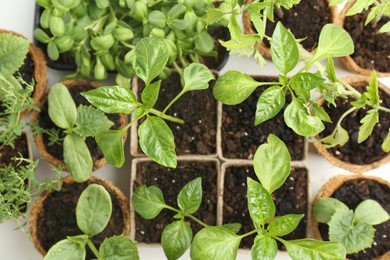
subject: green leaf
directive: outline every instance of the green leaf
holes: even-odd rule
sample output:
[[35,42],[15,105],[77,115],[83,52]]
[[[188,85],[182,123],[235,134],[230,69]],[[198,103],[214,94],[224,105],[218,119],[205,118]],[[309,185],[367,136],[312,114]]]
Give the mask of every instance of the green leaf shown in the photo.
[[230,231],[221,227],[216,226],[214,227],[210,226],[204,228],[197,233],[194,238],[192,244],[190,254],[192,260],[210,260],[214,259],[235,260],[237,255],[238,249],[241,239],[241,237]]
[[297,64],[299,60],[299,53],[298,46],[293,35],[285,28],[281,22],[278,22],[272,36],[271,43],[270,41],[271,47],[271,52],[272,60],[275,65],[278,69],[281,72],[285,75],[293,69]]
[[122,128],[124,129],[102,131],[96,134],[95,139],[105,158],[107,162],[119,168],[123,165],[125,161],[124,148],[124,136],[126,132],[126,128]]
[[221,10],[215,9],[209,9],[205,11],[207,12],[206,20],[206,23],[210,25],[216,23],[223,18],[224,14]]
[[313,103],[312,107],[314,115],[319,118],[323,121],[328,122],[332,122],[331,119],[327,113],[324,109],[324,108],[320,106],[316,103]]
[[332,82],[336,82],[338,81],[335,70],[334,62],[332,58],[330,57],[329,56],[327,61],[326,68],[326,75],[328,79]]
[[380,105],[380,100],[378,87],[378,83],[375,71],[371,74],[369,85],[366,87],[367,91],[365,94],[368,100],[368,102],[367,102],[370,106],[375,107]]
[[6,75],[7,74],[13,74],[21,67],[28,52],[30,42],[26,39],[9,33],[1,33],[0,36],[0,74]]
[[85,234],[81,235],[71,236],[66,236],[68,237],[66,238],[72,242],[76,243],[80,245],[80,247],[84,247],[86,246],[89,239],[89,236]]
[[285,92],[283,88],[278,86],[273,86],[268,88],[263,92],[258,100],[256,109],[255,120],[255,124],[256,126],[272,118],[278,114],[284,106],[285,102]]
[[324,126],[320,118],[315,116],[311,116],[308,110],[305,106],[302,101],[294,97],[292,101],[286,108],[284,114],[284,118],[287,125],[291,128],[298,134],[302,136],[314,136],[323,131],[325,127]]
[[347,131],[340,125],[338,125],[334,132],[328,136],[325,137],[321,139],[321,143],[322,142],[324,147],[327,148],[329,148],[337,146],[342,146],[346,143],[347,143],[349,139],[349,135]]
[[209,81],[215,79],[214,75],[211,72],[205,65],[197,63],[191,63],[189,66],[184,69],[183,77],[184,81],[184,85],[183,90],[186,91],[198,90],[207,89],[209,85],[208,84]]
[[345,204],[338,200],[334,198],[328,197],[324,197],[326,198],[319,198],[316,202],[313,207],[313,211],[314,217],[318,222],[323,223],[328,223],[331,219],[331,218],[336,211],[336,210],[340,209],[344,210],[348,210],[348,208]]
[[346,15],[349,16],[360,13],[364,10],[367,10],[370,5],[374,3],[375,0],[366,0],[362,1],[356,1],[353,5],[348,11]]
[[106,238],[99,248],[99,252],[103,260],[128,260],[130,259],[135,260],[139,260],[138,250],[136,244],[131,240],[127,237],[122,235],[120,236],[115,236]]
[[300,97],[302,100],[307,101],[310,99],[310,91],[314,89],[319,87],[324,81],[324,79],[320,77],[315,74],[307,72],[302,72],[304,73],[299,73],[293,76],[290,80],[290,84],[292,88],[298,97]]
[[201,31],[201,32],[196,35],[195,34],[194,41],[195,47],[199,52],[207,54],[213,51],[215,46],[214,44],[214,40],[207,31]]
[[299,3],[301,1],[299,0],[275,0],[275,4],[279,5],[285,8],[286,9],[291,9],[293,6],[294,5]]
[[155,104],[157,101],[159,94],[161,84],[161,80],[159,80],[155,82],[145,87],[146,88],[142,91],[141,98],[141,99],[145,107],[150,108],[152,108]]
[[230,223],[222,225],[222,227],[237,234],[241,228],[243,226],[239,223]]
[[259,232],[255,238],[254,243],[251,249],[251,255],[253,260],[271,260],[275,259],[278,251],[278,249],[276,241],[266,233],[264,232]]
[[140,146],[142,150],[147,156],[155,161],[160,164],[166,167],[175,168],[177,164],[175,149],[174,137],[172,132],[164,120],[158,117],[154,116],[148,116],[146,120],[139,126],[138,130],[139,140]]
[[267,228],[271,236],[283,236],[288,234],[295,230],[301,220],[304,216],[304,214],[288,214],[277,218],[271,222]]
[[298,240],[283,241],[283,243],[286,247],[287,251],[289,255],[292,259],[309,260],[313,259],[334,260],[344,260],[346,257],[346,252],[344,247],[340,243],[334,242],[328,242],[320,241],[309,239],[302,239]]
[[255,227],[259,229],[265,224],[271,221],[274,216],[276,211],[274,203],[270,194],[261,184],[255,181],[250,178],[247,178],[247,184],[248,188],[247,192],[248,208],[251,218]]
[[380,28],[379,33],[386,33],[390,32],[390,21],[389,21],[386,23]]
[[130,114],[136,109],[137,105],[137,100],[135,95],[130,89],[122,87],[116,86],[104,86],[96,89],[81,93],[82,97],[83,96],[94,106],[106,113],[123,113]]
[[159,38],[153,37],[147,37],[139,41],[136,46],[136,58],[134,66],[135,71],[136,75],[144,81],[146,85],[149,85],[151,81],[161,74],[169,58],[168,48],[163,40]]
[[389,152],[390,150],[390,128],[383,142],[381,147],[383,148],[381,149],[385,152]]
[[77,225],[80,229],[83,232],[91,237],[98,234],[102,232],[107,225],[110,219],[112,210],[112,204],[110,195],[106,189],[102,186],[97,184],[91,184],[82,192],[79,198],[76,209],[76,215]]
[[111,127],[114,123],[108,119],[106,115],[102,112],[98,110],[88,106],[80,105],[77,109],[77,118],[76,123],[77,127],[74,129],[76,133],[83,137],[95,136],[99,132],[107,130]]
[[372,109],[367,112],[366,116],[361,119],[360,123],[363,124],[359,127],[358,142],[359,143],[361,143],[365,141],[371,134],[375,126],[379,121],[379,114],[377,109]]
[[329,4],[330,6],[334,6],[339,4],[345,1],[346,0],[331,0]]
[[77,118],[77,114],[76,105],[66,86],[61,83],[57,83],[52,86],[48,96],[48,112],[51,120],[59,127],[65,129],[71,129],[75,123]]
[[64,145],[63,157],[64,155],[64,161],[73,179],[77,182],[82,182],[86,181],[89,177],[92,171],[93,167],[93,163],[91,155],[87,146],[85,142],[82,137],[81,137],[76,134],[70,134],[65,137],[63,147]]
[[241,39],[242,31],[240,26],[237,21],[237,19],[235,15],[231,15],[228,23],[228,27],[231,37],[231,39],[239,41]]
[[192,229],[188,223],[181,220],[180,221],[176,221],[166,226],[162,234],[161,238],[161,242],[165,255],[168,260],[172,260],[180,258],[185,252],[190,245],[193,237]]
[[86,251],[85,247],[82,247],[78,244],[71,241],[67,239],[65,239],[58,242],[50,248],[46,255],[42,258],[45,260],[54,260],[75,259],[85,259],[86,255]]
[[201,177],[198,177],[185,185],[181,190],[178,195],[177,201],[180,209],[185,212],[191,214],[195,213],[199,208],[201,204],[202,200],[202,181]]
[[133,195],[132,201],[135,211],[139,214],[146,219],[152,219],[156,217],[166,206],[163,195],[161,191],[158,187],[154,186],[147,187],[146,185],[142,185],[136,189]]
[[256,88],[262,85],[262,84],[256,81],[250,76],[238,71],[231,70],[227,72],[218,78],[214,86],[213,90],[213,94],[216,99],[224,104],[231,105],[235,105],[241,103],[251,95]]
[[390,217],[386,210],[376,201],[369,199],[363,201],[356,207],[355,212],[355,222],[357,223],[362,222],[366,223],[370,225],[377,225],[382,223],[388,221]]
[[290,165],[291,159],[290,155],[286,146],[276,135],[270,134],[267,139],[268,144],[262,144],[257,150],[254,156],[253,164],[256,175],[266,190],[271,194],[282,185],[288,176],[290,172]]

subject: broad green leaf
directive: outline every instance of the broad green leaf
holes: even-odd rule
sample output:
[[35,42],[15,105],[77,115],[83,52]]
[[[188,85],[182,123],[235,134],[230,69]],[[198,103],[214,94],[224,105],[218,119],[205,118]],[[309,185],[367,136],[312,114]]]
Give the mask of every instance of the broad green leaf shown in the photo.
[[202,181],[201,177],[198,177],[185,185],[181,190],[178,195],[177,201],[178,203],[179,208],[185,212],[191,214],[195,213],[199,208],[201,204],[202,200]]
[[76,134],[70,134],[65,137],[63,147],[64,145],[63,154],[65,163],[73,179],[77,182],[82,182],[86,181],[89,177],[92,171],[93,167],[93,163],[91,155],[87,146],[85,142],[82,137],[81,137]]
[[380,28],[379,32],[382,33],[386,33],[390,32],[390,21],[386,23]]
[[160,164],[166,167],[175,168],[177,163],[176,156],[174,138],[173,133],[164,120],[158,117],[154,116],[148,116],[144,122],[139,126],[138,130],[139,140],[140,146],[142,150],[147,156],[155,161]]
[[359,143],[361,143],[365,141],[371,134],[375,126],[379,121],[379,114],[377,109],[372,109],[367,112],[366,116],[361,119],[360,123],[363,124],[359,127],[358,142]]
[[122,128],[124,129],[102,131],[96,134],[95,139],[105,158],[107,162],[119,168],[123,165],[125,161],[124,148],[124,136],[126,132],[126,128]]
[[76,215],[77,225],[83,232],[91,237],[98,234],[102,232],[107,225],[110,219],[112,210],[112,204],[110,195],[106,189],[102,186],[97,184],[91,184],[82,192],[79,198],[76,209]]
[[371,225],[377,225],[382,223],[388,221],[390,217],[386,210],[376,201],[374,200],[368,199],[363,201],[356,207],[355,212],[355,223],[363,222],[368,224]]
[[227,72],[218,78],[214,86],[213,90],[213,94],[216,99],[224,104],[231,105],[235,105],[241,103],[251,95],[256,88],[262,85],[262,84],[256,81],[248,75],[242,73],[242,72],[232,70]]
[[335,70],[334,62],[332,58],[330,57],[329,56],[327,61],[326,68],[326,75],[328,79],[332,82],[336,82],[338,81]]
[[253,260],[271,260],[275,259],[278,251],[278,249],[276,241],[266,233],[264,232],[259,232],[255,238],[254,243],[251,249],[251,255]]
[[183,90],[186,91],[198,90],[207,89],[209,85],[208,84],[209,81],[215,79],[214,75],[211,72],[205,65],[197,63],[191,63],[189,66],[184,69],[183,77],[184,81],[184,85]]
[[76,133],[83,137],[95,136],[99,132],[107,130],[111,127],[114,123],[108,119],[106,115],[102,112],[98,110],[88,106],[80,105],[77,109],[77,118],[76,123],[77,127],[74,129]]
[[383,142],[381,148],[382,146],[383,151],[388,152],[390,151],[390,128]]
[[137,105],[137,100],[135,94],[129,89],[124,87],[114,86],[104,86],[80,94],[83,96],[94,106],[106,113],[123,113],[130,114],[136,109]]
[[314,136],[323,131],[325,127],[320,118],[315,116],[311,116],[308,110],[305,106],[302,101],[294,97],[292,101],[286,108],[284,114],[285,123],[291,128],[298,134],[302,136]]
[[214,40],[210,35],[209,33],[205,31],[201,31],[201,32],[195,35],[194,40],[195,47],[199,52],[207,54],[213,51],[215,46],[214,44]]
[[66,86],[61,83],[55,83],[52,87],[49,93],[48,98],[48,112],[51,120],[59,127],[65,129],[71,129],[75,123],[77,118],[77,111],[76,106],[71,95],[70,95],[69,91]]
[[22,37],[17,36],[10,33],[1,33],[0,36],[0,74],[6,75],[9,74],[13,74],[21,67],[28,52],[30,42],[26,39]]
[[286,235],[290,233],[295,230],[301,220],[304,216],[304,214],[288,214],[277,218],[271,222],[267,228],[271,236],[278,236],[278,237]]
[[235,260],[237,255],[238,249],[241,239],[241,237],[230,231],[221,227],[216,226],[214,227],[210,226],[204,228],[197,233],[194,238],[192,244],[190,254],[192,260],[211,260],[218,259],[231,260]]
[[331,119],[327,113],[324,109],[324,108],[318,105],[317,103],[313,103],[312,108],[314,116],[318,117],[319,118],[323,121],[328,122],[332,122]]
[[371,247],[374,237],[375,229],[370,225],[366,223],[362,222],[355,224],[354,221],[354,213],[350,210],[338,209],[333,215],[329,223],[329,240],[331,241],[340,242],[345,248],[348,254],[355,253],[366,248]]
[[82,247],[78,244],[71,241],[67,239],[65,239],[58,242],[50,248],[46,255],[42,258],[45,260],[66,260],[81,259],[85,259],[86,255],[86,251],[85,247]]
[[161,80],[159,80],[155,82],[145,87],[146,88],[142,91],[141,98],[141,99],[145,107],[150,108],[152,108],[155,104],[157,101],[159,94],[161,84]]
[[290,84],[296,95],[305,101],[309,101],[310,97],[310,91],[314,89],[319,87],[324,81],[324,79],[315,74],[307,72],[302,72],[304,73],[299,73],[293,76],[290,80]]
[[274,203],[270,194],[261,184],[255,181],[250,178],[247,178],[247,184],[248,188],[247,193],[248,209],[252,220],[255,227],[259,229],[265,224],[271,221],[275,215],[276,209]]
[[131,240],[127,237],[122,235],[120,236],[115,236],[107,238],[104,240],[99,249],[99,252],[103,260],[139,260],[137,245]]
[[169,58],[168,48],[163,40],[159,38],[153,37],[142,38],[137,44],[136,47],[136,58],[134,68],[136,75],[144,81],[146,85],[149,85],[151,81],[161,74]]
[[367,89],[367,93],[365,93],[367,97],[368,101],[369,102],[367,102],[370,106],[375,107],[380,105],[380,100],[378,87],[378,83],[375,71],[371,74],[369,84],[366,89]]
[[263,92],[258,100],[256,109],[255,120],[255,124],[256,126],[272,118],[278,114],[284,106],[285,102],[285,92],[283,88],[278,86],[273,86],[268,88]]
[[138,187],[133,195],[132,201],[135,211],[139,214],[146,219],[152,219],[156,217],[166,206],[163,195],[161,191],[158,187],[154,186],[147,187],[146,185],[141,185],[143,186]]
[[317,259],[326,260],[344,260],[346,257],[346,252],[344,247],[340,243],[334,242],[328,242],[320,241],[309,239],[302,239],[298,240],[283,241],[283,243],[286,247],[287,251],[289,255],[292,259],[307,260]]
[[183,255],[190,245],[193,237],[192,229],[188,223],[181,220],[180,221],[176,221],[166,226],[162,234],[161,238],[161,242],[165,255],[168,260],[172,260],[180,258]]
[[290,167],[291,157],[286,146],[276,135],[270,134],[267,139],[268,144],[262,144],[257,150],[254,156],[253,164],[256,175],[265,189],[271,194],[282,185],[288,176],[290,172]]
[[328,136],[325,137],[321,139],[321,143],[322,142],[324,147],[327,148],[329,148],[337,146],[342,146],[346,143],[347,143],[349,139],[349,135],[347,131],[340,125],[338,125],[334,132]]
[[222,227],[237,234],[240,230],[242,226],[240,223],[230,223],[222,225]]
[[270,42],[271,46],[271,50],[272,60],[275,65],[278,69],[281,72],[285,75],[293,69],[297,64],[299,60],[299,52],[297,44],[293,35],[283,26],[281,22],[278,22],[274,31]]
[[328,223],[335,212],[339,209],[348,210],[348,208],[345,204],[338,200],[334,198],[328,197],[324,197],[326,198],[319,198],[316,202],[313,207],[313,211],[314,217],[318,222],[323,223]]

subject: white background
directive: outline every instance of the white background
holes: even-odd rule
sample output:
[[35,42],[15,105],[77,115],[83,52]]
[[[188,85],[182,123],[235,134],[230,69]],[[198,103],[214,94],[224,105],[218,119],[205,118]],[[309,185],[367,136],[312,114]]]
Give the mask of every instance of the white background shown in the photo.
[[[20,33],[32,41],[35,5],[35,1],[29,0],[0,0],[0,28],[11,30]],[[41,259],[41,256],[34,247],[28,235],[17,229],[18,225],[15,221],[8,220],[0,225],[0,260],[10,259],[15,260],[34,259]],[[311,199],[313,198],[320,187],[332,176],[339,174],[350,174],[346,171],[331,165],[330,163],[316,153],[310,144],[307,158],[304,162],[309,170],[311,182]],[[251,59],[232,56],[221,73],[231,69],[239,70],[252,75],[277,75],[276,68],[269,62],[265,67],[260,67]],[[95,175],[111,180],[128,196],[129,192],[130,174],[130,161],[129,158],[121,169],[117,169],[109,165],[96,172]],[[163,254],[161,248],[140,248],[140,255],[141,259],[165,259]],[[390,180],[390,163],[378,169],[365,173],[368,175],[375,175]],[[48,85],[49,87],[62,78],[65,74],[61,72],[50,69],[48,69]],[[37,174],[41,181],[45,176],[51,172],[47,162],[41,158]],[[337,75],[341,77],[354,74],[343,69],[340,63],[336,59]],[[246,253],[239,253],[238,259],[250,259],[250,255]],[[31,142],[33,150],[34,159],[40,158],[33,142]],[[390,78],[379,79],[380,81],[390,87]],[[285,253],[280,253],[277,259],[288,259]],[[128,143],[126,146],[126,155],[129,155]],[[189,259],[188,252],[182,259]],[[32,140],[31,135],[28,136]]]

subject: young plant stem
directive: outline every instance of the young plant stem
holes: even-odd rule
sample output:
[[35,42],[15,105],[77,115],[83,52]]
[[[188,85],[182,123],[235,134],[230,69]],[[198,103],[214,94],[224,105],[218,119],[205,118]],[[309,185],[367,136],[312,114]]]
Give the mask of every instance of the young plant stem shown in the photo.
[[168,115],[163,112],[157,110],[153,108],[149,108],[148,111],[153,114],[160,117],[165,120],[171,121],[179,124],[183,124],[185,123],[184,120]]
[[243,238],[251,235],[257,233],[257,230],[255,229],[242,235],[239,237]]
[[184,89],[177,95],[176,96],[167,106],[166,106],[162,112],[163,113],[165,114],[168,109],[183,95],[186,91]]
[[351,108],[344,113],[339,119],[336,125],[336,126],[332,132],[331,136],[332,135],[334,135],[338,128],[341,124],[341,123],[344,119],[347,116],[357,110],[359,109],[355,107],[353,107]]
[[177,213],[179,213],[193,220],[204,227],[208,227],[210,225],[208,225],[199,219],[192,215],[187,213],[185,213],[175,208],[168,205],[166,205],[166,208]]
[[99,253],[97,249],[90,239],[88,239],[87,243],[92,252],[93,252],[98,259],[102,259],[102,258]]

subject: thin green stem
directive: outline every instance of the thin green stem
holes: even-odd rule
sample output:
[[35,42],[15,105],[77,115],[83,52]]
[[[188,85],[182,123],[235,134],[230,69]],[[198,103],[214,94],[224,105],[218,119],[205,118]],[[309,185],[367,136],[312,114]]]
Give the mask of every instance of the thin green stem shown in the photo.
[[176,61],[175,62],[174,60],[173,65],[178,73],[179,73],[179,74],[182,78],[183,72],[182,68],[178,65]]
[[148,111],[153,114],[158,116],[163,119],[174,122],[179,124],[183,124],[185,123],[184,120],[168,115],[164,113],[153,108],[150,108]]
[[258,232],[255,228],[254,230],[253,230],[242,235],[239,236],[242,238],[249,236]]
[[208,225],[199,219],[192,215],[187,213],[184,213],[178,209],[175,208],[168,205],[166,205],[166,208],[177,213],[180,213],[184,215],[184,216],[189,218],[193,220],[204,227],[208,227],[210,225]]
[[87,243],[92,252],[93,252],[98,259],[102,259],[101,255],[100,254],[95,246],[89,238],[87,242]]
[[378,106],[377,109],[385,112],[390,113],[390,109],[382,106]]
[[162,112],[162,113],[166,113],[167,110],[181,97],[186,91],[183,89],[178,95],[177,94],[173,100],[171,100],[171,101],[164,109]]
[[350,85],[344,81],[342,80],[340,80],[340,82],[344,87],[347,91],[348,89],[348,94],[349,94],[356,98],[356,99],[360,99],[362,94]]

